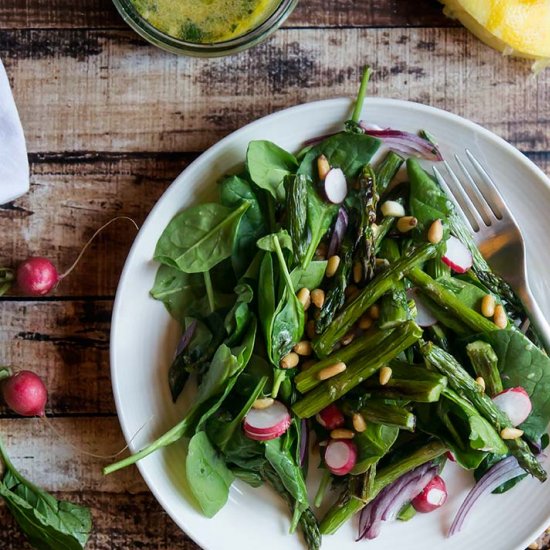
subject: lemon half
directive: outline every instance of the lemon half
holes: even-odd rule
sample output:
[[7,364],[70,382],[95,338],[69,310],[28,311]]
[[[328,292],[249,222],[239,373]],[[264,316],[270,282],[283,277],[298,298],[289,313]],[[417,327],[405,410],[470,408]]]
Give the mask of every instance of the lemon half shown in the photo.
[[445,12],[449,17],[456,18],[466,27],[479,38],[492,47],[505,53],[537,60],[544,62],[550,62],[550,0],[441,0],[445,6]]

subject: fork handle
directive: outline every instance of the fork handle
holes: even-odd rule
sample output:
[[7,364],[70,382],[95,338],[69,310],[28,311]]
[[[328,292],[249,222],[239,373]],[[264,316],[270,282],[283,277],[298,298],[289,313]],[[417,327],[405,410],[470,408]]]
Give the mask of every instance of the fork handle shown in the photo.
[[523,285],[517,289],[517,293],[527,312],[530,320],[536,330],[539,337],[547,353],[550,354],[550,324],[549,324],[527,285]]

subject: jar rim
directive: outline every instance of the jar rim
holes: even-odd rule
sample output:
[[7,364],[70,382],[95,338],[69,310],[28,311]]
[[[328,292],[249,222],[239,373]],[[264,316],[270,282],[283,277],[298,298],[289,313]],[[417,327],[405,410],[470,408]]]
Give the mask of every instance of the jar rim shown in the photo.
[[173,53],[197,57],[219,57],[240,52],[253,46],[264,40],[279,28],[294,9],[299,0],[281,0],[275,10],[264,20],[260,24],[241,35],[226,41],[203,44],[185,41],[169,35],[159,30],[146,20],[137,10],[131,0],[112,0],[115,6],[124,20],[132,29],[149,42],[158,47]]

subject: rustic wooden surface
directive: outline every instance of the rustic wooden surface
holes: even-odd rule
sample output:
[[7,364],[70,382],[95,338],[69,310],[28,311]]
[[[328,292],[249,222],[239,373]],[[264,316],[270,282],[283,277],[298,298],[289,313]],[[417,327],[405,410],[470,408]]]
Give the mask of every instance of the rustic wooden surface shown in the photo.
[[[546,173],[550,173],[550,69],[533,78],[528,63],[504,57],[490,50],[443,15],[437,1],[377,0],[350,2],[343,0],[304,0],[286,24],[271,40],[246,53],[218,60],[200,60],[177,57],[149,46],[126,27],[109,0],[0,0],[0,54],[10,78],[26,134],[32,172],[31,189],[27,196],[0,207],[0,230],[3,237],[0,265],[9,265],[31,254],[46,254],[62,269],[71,264],[84,241],[104,222],[118,215],[130,216],[140,223],[171,181],[202,150],[245,123],[284,107],[316,99],[355,94],[361,67],[368,61],[377,71],[370,90],[374,95],[412,99],[450,110],[489,127],[528,154]],[[15,418],[0,408],[0,422],[14,461],[31,477],[58,495],[92,506],[95,525],[89,549],[149,548],[153,549],[197,548],[164,513],[149,492],[134,467],[105,479],[99,473],[104,461],[79,453],[71,444],[97,454],[110,454],[123,447],[110,387],[108,350],[111,306],[118,278],[136,230],[120,221],[103,233],[70,278],[63,282],[53,296],[38,300],[14,294],[1,300],[0,364],[31,368],[44,375],[51,393],[47,411],[52,423]],[[27,547],[9,515],[0,507],[0,548],[19,550]]]

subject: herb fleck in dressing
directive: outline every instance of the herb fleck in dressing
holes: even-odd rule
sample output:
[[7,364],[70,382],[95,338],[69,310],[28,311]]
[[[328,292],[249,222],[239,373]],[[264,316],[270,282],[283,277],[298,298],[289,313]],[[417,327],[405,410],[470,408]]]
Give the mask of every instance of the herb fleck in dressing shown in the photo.
[[190,42],[203,43],[223,42],[235,38],[248,32],[259,25],[273,13],[281,0],[132,0],[140,15],[160,31],[170,36]]

